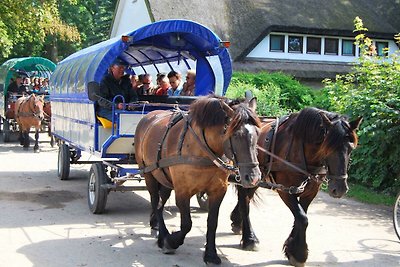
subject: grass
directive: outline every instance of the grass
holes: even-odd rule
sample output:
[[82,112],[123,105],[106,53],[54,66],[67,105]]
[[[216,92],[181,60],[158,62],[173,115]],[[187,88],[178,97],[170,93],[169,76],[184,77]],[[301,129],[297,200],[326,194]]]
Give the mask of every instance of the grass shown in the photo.
[[[349,190],[345,196],[353,199],[360,202],[370,204],[380,205],[393,206],[395,202],[396,198],[395,196],[392,196],[381,193],[378,193],[372,190],[365,186],[354,184],[349,183]],[[326,188],[321,189],[325,192],[328,192]]]
[[353,184],[349,184],[349,191],[347,192],[347,196],[361,202],[371,204],[376,204],[380,205],[393,206],[395,202],[396,197],[394,196],[387,195],[382,193],[378,193],[371,190],[367,187],[361,185]]

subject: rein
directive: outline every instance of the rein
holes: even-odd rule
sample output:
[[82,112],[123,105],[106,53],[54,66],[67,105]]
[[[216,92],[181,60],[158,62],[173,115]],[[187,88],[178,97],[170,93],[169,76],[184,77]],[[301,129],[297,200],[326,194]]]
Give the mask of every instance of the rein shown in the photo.
[[[263,148],[258,146],[258,149],[283,163],[287,166],[296,171],[303,174],[307,177],[299,186],[294,186],[286,187],[281,184],[278,184],[274,182],[262,181],[257,185],[261,187],[269,189],[282,191],[291,194],[298,194],[303,193],[307,184],[312,180],[319,182],[321,181],[325,182],[326,181],[325,177],[326,173],[322,172],[315,174],[306,171],[292,163],[278,156]],[[326,170],[322,165],[321,170]]]

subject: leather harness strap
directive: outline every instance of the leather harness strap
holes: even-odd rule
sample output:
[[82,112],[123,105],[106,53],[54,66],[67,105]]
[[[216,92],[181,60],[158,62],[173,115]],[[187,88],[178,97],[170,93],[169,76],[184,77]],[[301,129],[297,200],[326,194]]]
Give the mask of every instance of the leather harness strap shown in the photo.
[[[146,173],[151,172],[157,169],[161,169],[166,178],[168,176],[164,169],[164,168],[176,165],[182,164],[186,164],[200,166],[216,166],[226,171],[236,171],[236,167],[229,165],[216,155],[208,146],[206,142],[204,137],[201,139],[190,125],[190,121],[188,117],[188,113],[177,109],[171,117],[161,140],[158,147],[157,154],[157,161],[151,165],[145,166],[144,161],[143,164],[145,167],[140,170],[142,174]],[[185,121],[183,130],[180,136],[178,143],[178,147],[177,156],[171,156],[167,158],[162,158],[162,152],[164,143],[167,136],[171,128],[183,119]],[[192,133],[196,140],[201,146],[202,149],[207,153],[208,157],[182,156],[182,149],[185,137],[188,130]],[[156,123],[154,121],[153,125]]]
[[29,112],[23,112],[19,110],[22,108],[23,104],[27,103],[30,98],[33,97],[32,95],[28,97],[24,98],[18,108],[17,113],[17,117],[37,117],[39,120],[39,114],[33,111],[34,107],[30,107],[29,106],[30,110]]

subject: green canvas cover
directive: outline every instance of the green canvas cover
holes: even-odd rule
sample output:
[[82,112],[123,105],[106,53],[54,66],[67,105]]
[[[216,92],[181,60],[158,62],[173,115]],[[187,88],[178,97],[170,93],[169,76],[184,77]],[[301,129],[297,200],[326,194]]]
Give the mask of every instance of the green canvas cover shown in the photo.
[[50,78],[50,76],[55,69],[56,64],[49,60],[45,58],[39,57],[25,57],[21,58],[16,58],[10,59],[2,64],[0,67],[0,88],[3,87],[4,95],[6,95],[6,91],[12,77],[18,72],[27,74],[28,77],[32,76]]

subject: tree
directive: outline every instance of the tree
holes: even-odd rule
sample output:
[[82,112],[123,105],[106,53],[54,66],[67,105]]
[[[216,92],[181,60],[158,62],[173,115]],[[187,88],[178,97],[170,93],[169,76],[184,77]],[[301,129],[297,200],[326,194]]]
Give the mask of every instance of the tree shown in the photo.
[[[382,56],[377,56],[373,48],[371,39],[368,38],[361,19],[357,17],[355,21],[356,42],[360,48],[361,53],[359,61],[351,73],[336,77],[336,81],[326,80],[326,87],[323,91],[326,96],[325,106],[331,110],[353,116],[363,116],[362,128],[359,132],[359,140],[360,146],[354,151],[353,160],[350,171],[350,176],[360,182],[378,190],[396,193],[400,187],[400,145],[398,141],[400,137],[400,58],[398,53]],[[400,36],[396,35],[395,39],[400,42]]]
[[[56,0],[22,0],[16,1],[6,0],[2,0],[0,6],[0,49],[2,52],[0,56],[0,61],[10,57],[33,56],[45,56],[57,62],[57,57],[56,48],[54,40],[58,39],[73,42],[80,42],[80,36],[75,26],[68,25],[61,20],[58,11],[58,5]],[[52,40],[53,46],[47,46],[48,51],[44,50],[45,46],[46,40]],[[73,0],[67,1],[72,3]]]

